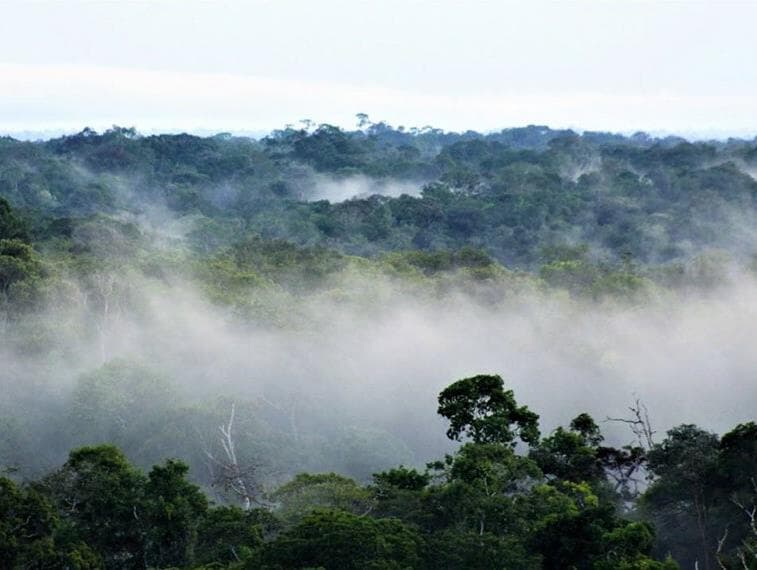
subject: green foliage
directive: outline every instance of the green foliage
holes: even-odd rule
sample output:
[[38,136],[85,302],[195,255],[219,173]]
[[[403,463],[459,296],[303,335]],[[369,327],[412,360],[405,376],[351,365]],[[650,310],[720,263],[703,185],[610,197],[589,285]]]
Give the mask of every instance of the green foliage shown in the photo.
[[685,567],[698,561],[702,564],[738,565],[756,537],[749,514],[757,503],[757,487],[755,483],[755,450],[757,446],[757,431],[753,422],[739,425],[721,438],[690,424],[681,425],[667,432],[667,437],[649,452],[649,468],[655,477],[653,482],[642,498],[642,507],[659,530],[660,548],[666,550]]
[[439,405],[437,412],[451,422],[446,435],[451,439],[460,440],[462,436],[468,437],[475,443],[495,442],[515,446],[517,437],[527,444],[535,444],[539,438],[538,415],[532,412],[525,406],[518,406],[511,390],[505,390],[502,378],[496,375],[479,375],[457,381],[441,392],[438,399]]
[[0,302],[6,299],[17,308],[30,306],[37,300],[41,292],[41,280],[43,276],[43,269],[42,264],[33,248],[29,245],[17,239],[0,239]]
[[56,561],[53,539],[53,533],[58,523],[55,511],[44,498],[33,490],[20,489],[11,480],[0,476],[0,558],[6,568],[24,568],[51,567]]
[[569,568],[603,570],[614,568],[645,569],[674,569],[678,567],[673,561],[660,563],[650,556],[654,545],[654,535],[649,524],[625,521],[618,517],[612,504],[602,502],[597,496],[593,495],[588,485],[566,482],[560,485],[560,493],[569,499],[566,508],[554,509],[536,523],[531,543],[541,557],[542,568],[549,569]]
[[[61,469],[22,489],[6,478],[0,478],[0,553],[11,568],[211,568],[433,569],[499,568],[505,570],[549,568],[653,570],[676,570],[677,564],[670,558],[660,562],[651,556],[656,547],[652,524],[624,519],[618,509],[618,498],[601,486],[605,449],[597,423],[585,413],[575,417],[568,429],[559,428],[545,439],[531,441],[531,456],[518,455],[513,444],[515,433],[504,412],[513,410],[536,425],[536,415],[519,408],[498,377],[480,375],[455,382],[440,395],[441,403],[462,392],[484,402],[480,410],[500,416],[500,428],[483,432],[497,437],[473,438],[425,473],[401,466],[374,475],[373,484],[365,486],[336,473],[300,474],[269,495],[272,507],[246,510],[231,506],[211,506],[200,488],[187,480],[189,466],[174,459],[152,467],[147,475],[132,466],[121,451],[110,444],[74,449]],[[742,424],[720,441],[690,425],[671,431],[666,440],[650,452],[650,464],[658,478],[647,493],[647,508],[655,508],[663,487],[678,484],[669,497],[680,498],[679,517],[692,488],[692,474],[686,482],[680,470],[692,449],[701,450],[695,461],[708,456],[715,467],[707,472],[722,485],[713,497],[735,483],[747,501],[746,475],[753,466],[754,424]],[[722,564],[738,558],[741,551],[731,545],[717,556]],[[750,547],[754,539],[741,533],[740,544]]]
[[374,484],[369,488],[372,494],[371,512],[374,516],[398,518],[409,524],[419,526],[427,526],[429,515],[426,500],[426,492],[432,478],[429,473],[420,473],[414,469],[409,469],[401,466],[390,470],[375,474],[373,478]]
[[311,289],[318,286],[327,277],[345,266],[345,260],[343,256],[323,248],[301,248],[282,240],[267,241],[257,236],[253,236],[233,247],[230,252],[237,266],[241,269],[252,270],[285,287],[297,289]]
[[[231,136],[202,138],[185,134],[144,136],[129,128],[115,127],[101,134],[91,130],[45,142],[31,143],[4,139],[0,147],[0,196],[33,218],[29,225],[36,238],[50,237],[51,223],[41,223],[40,217],[63,219],[118,214],[121,220],[144,213],[144,204],[165,206],[176,217],[195,216],[198,226],[189,232],[189,242],[197,251],[210,252],[226,247],[247,231],[308,246],[321,245],[352,254],[370,255],[407,249],[458,250],[467,246],[482,249],[501,263],[533,270],[546,261],[545,275],[571,288],[581,277],[571,265],[580,258],[543,256],[577,242],[591,245],[591,253],[615,263],[631,257],[637,262],[652,263],[680,260],[713,248],[736,249],[736,242],[751,239],[744,230],[757,204],[757,183],[739,166],[755,154],[752,140],[690,144],[682,140],[553,130],[534,126],[484,135],[473,132],[447,133],[431,128],[408,131],[377,122],[365,130],[346,131],[327,124],[283,129],[260,142]],[[389,186],[396,180],[420,188],[419,196],[360,197],[337,204],[313,200],[324,180],[348,183],[354,175]],[[648,285],[630,273],[597,284],[599,295],[636,291]],[[0,239],[26,237],[7,205],[0,207]]]
[[144,501],[143,512],[148,522],[145,534],[145,559],[151,565],[158,567],[187,566],[194,558],[194,546],[197,541],[197,527],[209,508],[207,500],[199,488],[185,480],[188,470],[187,464],[169,459],[164,465],[155,465],[150,472],[144,490]]
[[[190,567],[197,563],[237,562],[256,555],[262,545],[263,538],[278,524],[269,513],[245,512],[232,507],[210,508],[207,500],[200,488],[186,480],[188,466],[172,459],[153,467],[147,477],[132,466],[118,449],[112,446],[103,445],[72,450],[67,462],[57,471],[34,485],[35,491],[20,491],[8,479],[1,479],[0,510],[3,520],[16,525],[7,534],[0,523],[0,549],[5,549],[12,568],[37,567],[24,564],[23,560],[50,561],[39,567],[88,569],[101,568],[165,568]],[[22,516],[25,522],[18,524],[13,519]],[[51,507],[42,494],[50,498],[55,508]],[[29,529],[18,534],[24,524]]]
[[[116,341],[120,313],[128,307],[135,322],[150,315],[150,298],[171,298],[176,280],[231,314],[232,326],[304,326],[308,307],[325,298],[379,311],[395,291],[412,292],[420,304],[435,295],[449,300],[460,291],[485,308],[505,302],[515,292],[552,296],[568,303],[642,302],[666,289],[717,288],[753,258],[757,182],[744,171],[757,157],[754,140],[689,144],[681,139],[556,131],[538,125],[486,134],[395,128],[362,116],[360,131],[307,123],[301,129],[287,128],[259,141],[229,136],[141,135],[131,128],[91,131],[33,144],[0,138],[0,317],[3,351],[23,347],[14,354],[45,353],[45,364],[22,374],[31,394],[53,366],[70,371],[72,346],[99,336],[102,362],[107,360],[106,340]],[[205,471],[209,455],[224,456],[213,435],[228,418],[229,400],[183,403],[167,379],[141,366],[115,360],[76,379],[72,397],[59,406],[43,404],[31,414],[14,396],[2,403],[0,465],[30,475],[62,459],[63,450],[80,444],[112,443],[76,449],[58,471],[27,487],[0,479],[0,563],[13,568],[259,567],[394,568],[516,568],[671,569],[668,553],[685,566],[735,567],[756,543],[747,515],[756,503],[757,428],[746,422],[720,438],[692,425],[678,427],[653,449],[605,447],[595,421],[585,413],[541,439],[537,414],[518,404],[499,376],[479,375],[457,381],[440,394],[438,412],[449,421],[448,438],[465,442],[425,473],[391,464],[415,460],[407,446],[390,433],[343,418],[331,434],[312,433],[292,412],[291,426],[253,402],[240,402],[235,447],[241,463],[266,467],[278,482],[302,469],[338,469],[363,482],[380,469],[369,486],[338,474],[300,474],[271,494],[276,508],[250,511],[211,506],[189,475],[209,489],[215,479]],[[388,195],[321,200],[329,185],[387,190]],[[628,482],[647,465],[650,485],[638,504]],[[144,474],[124,457],[143,467],[177,456]],[[22,383],[11,370],[7,388],[15,393]],[[56,322],[44,322],[45,308],[55,312]],[[27,433],[34,421],[45,428]]]
[[145,480],[144,475],[132,467],[122,453],[114,446],[103,445],[80,448],[71,452],[68,460],[61,469],[48,477],[43,484],[56,505],[64,523],[72,527],[74,536],[91,547],[101,555],[106,565],[112,568],[135,568],[141,564],[145,552],[141,518],[144,514],[141,508],[143,499]]
[[317,567],[361,570],[365,569],[386,570],[418,567],[420,538],[416,533],[396,519],[377,519],[364,517],[341,511],[318,510],[308,515],[297,525],[284,533],[266,547],[263,557],[265,568],[312,568]]
[[279,487],[272,497],[279,505],[277,511],[282,520],[289,524],[296,523],[301,520],[310,512],[315,509],[324,508],[343,511],[355,514],[363,514],[370,510],[371,498],[369,492],[351,479],[334,473],[324,474],[311,474],[303,473],[298,475],[291,481]]
[[424,568],[431,570],[435,568],[443,568],[451,570],[541,570],[538,556],[529,553],[520,540],[504,535],[450,529],[435,533],[429,537],[426,545],[425,564]]
[[445,484],[431,490],[429,500],[438,506],[433,526],[450,526],[466,528],[472,532],[506,534],[513,532],[521,523],[515,513],[518,502],[541,477],[541,473],[533,462],[514,453],[510,446],[496,443],[469,443],[462,446],[456,454],[432,466],[441,471]]
[[[97,434],[99,442],[113,442],[123,446],[128,442],[138,440],[140,435],[144,438],[145,431],[163,413],[169,402],[176,397],[171,385],[166,378],[146,367],[123,360],[116,360],[104,365],[98,369],[79,378],[72,397],[68,426],[76,440],[78,434]],[[95,443],[91,441],[80,441],[80,443]]]
[[401,465],[400,467],[391,469],[387,471],[375,474],[373,478],[376,485],[411,491],[419,491],[423,489],[430,483],[431,477],[426,473],[420,473],[414,469],[409,469]]
[[279,527],[281,523],[270,512],[260,509],[245,511],[235,506],[220,506],[209,510],[200,522],[197,534],[199,539],[194,550],[196,564],[231,564],[247,560],[256,560],[265,542]]
[[289,137],[293,148],[293,155],[297,158],[313,164],[317,170],[336,170],[360,165],[363,149],[347,134],[337,127],[325,124],[320,126],[310,134],[305,131],[300,131]]
[[540,277],[551,287],[568,290],[573,296],[600,300],[608,298],[637,299],[647,296],[653,291],[653,282],[647,278],[639,274],[633,266],[627,263],[621,265],[592,262],[585,258],[580,257],[553,261],[541,266],[539,273]]
[[718,476],[723,478],[725,483],[732,489],[737,489],[742,493],[748,493],[757,492],[754,479],[757,472],[757,424],[753,422],[747,422],[738,425],[720,439],[718,463]]
[[548,437],[542,439],[538,446],[532,449],[529,455],[539,466],[546,475],[553,476],[560,480],[570,481],[578,483],[583,481],[590,482],[604,481],[605,473],[598,451],[598,445],[602,439],[598,428],[590,416],[583,414],[572,421],[570,430],[559,427]]
[[485,252],[467,247],[457,251],[435,251],[431,252],[419,251],[414,251],[397,253],[387,256],[387,262],[393,267],[399,270],[414,268],[422,272],[426,275],[433,275],[444,272],[462,269],[482,270],[490,267],[495,263]]
[[29,235],[26,227],[22,220],[18,218],[12,210],[10,205],[6,199],[0,197],[0,240],[13,240],[28,241]]

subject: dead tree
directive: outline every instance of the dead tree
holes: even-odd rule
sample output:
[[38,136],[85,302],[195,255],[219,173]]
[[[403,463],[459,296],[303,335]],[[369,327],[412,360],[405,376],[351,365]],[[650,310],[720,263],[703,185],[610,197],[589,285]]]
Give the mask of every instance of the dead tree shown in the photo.
[[267,506],[262,499],[262,491],[257,480],[256,466],[251,464],[241,465],[238,459],[233,432],[235,417],[235,404],[232,403],[228,422],[218,427],[220,434],[219,441],[225,457],[218,458],[209,448],[204,451],[207,458],[212,480],[212,485],[221,487],[224,491],[232,493],[238,497],[244,510],[250,510],[253,504],[261,506]]
[[[750,479],[752,485],[753,491],[749,502],[735,496],[731,497],[731,502],[740,509],[747,519],[748,532],[746,538],[742,539],[741,544],[735,552],[735,556],[744,570],[749,570],[757,566],[757,481],[754,477]],[[721,566],[721,569],[725,567],[718,556],[718,562]],[[722,540],[724,543],[728,530],[727,527]],[[718,554],[719,556],[721,549],[719,547]]]
[[639,447],[648,451],[654,446],[654,435],[657,433],[652,428],[647,407],[638,397],[632,406],[628,408],[632,415],[630,418],[613,418],[607,417],[606,421],[618,422],[627,424],[636,438]]
[[630,418],[615,418],[607,417],[605,421],[622,423],[628,425],[635,438],[635,443],[618,448],[600,448],[600,454],[606,473],[615,483],[615,491],[634,496],[638,494],[644,477],[647,454],[654,446],[654,436],[656,432],[652,427],[647,407],[638,397],[632,406],[628,408],[631,413]]

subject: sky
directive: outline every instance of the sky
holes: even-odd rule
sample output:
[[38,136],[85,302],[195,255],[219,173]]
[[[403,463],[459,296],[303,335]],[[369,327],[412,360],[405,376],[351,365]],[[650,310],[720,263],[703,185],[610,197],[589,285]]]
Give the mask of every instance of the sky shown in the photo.
[[757,49],[757,1],[731,2],[724,0],[679,2],[618,0],[546,1],[361,0],[252,0],[241,2],[156,1],[146,2],[53,2],[0,0],[0,132],[78,131],[86,125],[100,130],[115,124],[136,127],[139,131],[262,132],[306,119],[353,128],[356,112],[405,127],[432,125],[447,130],[492,130],[529,124],[626,132],[676,133],[694,137],[753,136],[757,133],[757,74],[753,60]]

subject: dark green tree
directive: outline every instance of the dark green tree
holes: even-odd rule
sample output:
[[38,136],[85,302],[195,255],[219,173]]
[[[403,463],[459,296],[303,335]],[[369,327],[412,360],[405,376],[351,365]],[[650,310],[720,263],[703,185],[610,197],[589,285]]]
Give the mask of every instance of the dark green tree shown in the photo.
[[668,431],[665,439],[648,452],[648,466],[655,479],[644,495],[642,505],[651,517],[659,533],[660,546],[663,552],[668,552],[685,567],[693,567],[696,563],[705,570],[715,567],[714,555],[717,549],[717,541],[722,531],[713,519],[714,511],[713,499],[718,490],[712,483],[717,469],[719,445],[718,437],[691,424],[685,424]]
[[597,483],[605,480],[605,472],[598,453],[599,445],[603,439],[598,427],[592,418],[587,414],[581,414],[572,421],[568,430],[558,427],[550,436],[545,438],[535,447],[530,452],[529,457],[537,463],[545,475],[551,476],[564,481]]
[[70,527],[73,535],[93,548],[102,558],[107,567],[127,569],[145,567],[144,535],[148,522],[143,506],[145,478],[143,474],[131,466],[119,449],[109,445],[100,445],[73,450],[64,466],[43,481],[43,487],[51,496],[64,524]]
[[322,568],[345,570],[379,569],[384,570],[408,568],[417,568],[419,564],[420,536],[397,519],[375,519],[340,511],[320,510],[308,515],[296,526],[282,534],[267,546],[263,554],[264,568]]
[[261,509],[244,510],[235,506],[219,506],[209,510],[200,522],[198,530],[198,540],[195,550],[195,562],[199,564],[231,564],[251,560],[259,563],[259,557],[266,540],[270,539],[281,527],[281,521],[267,510]]
[[176,567],[187,566],[193,561],[199,525],[208,510],[208,501],[200,488],[186,480],[188,469],[187,464],[174,460],[169,460],[163,465],[156,465],[151,470],[144,488],[144,497],[142,510],[145,521],[145,560],[148,566],[163,567]]
[[438,413],[450,421],[447,437],[459,441],[464,436],[469,438],[475,443],[498,443],[515,446],[517,437],[527,444],[536,444],[539,438],[538,415],[531,411],[525,406],[519,406],[515,400],[512,390],[504,390],[504,382],[499,375],[478,375],[455,382],[441,392],[438,398]]
[[7,200],[0,196],[0,240],[13,240],[28,241],[29,237],[27,228],[23,221],[16,216]]
[[44,498],[36,492],[20,488],[8,478],[0,477],[0,558],[4,568],[14,569],[19,568],[38,568],[53,567],[57,560],[53,538],[54,533],[59,523],[56,512]]

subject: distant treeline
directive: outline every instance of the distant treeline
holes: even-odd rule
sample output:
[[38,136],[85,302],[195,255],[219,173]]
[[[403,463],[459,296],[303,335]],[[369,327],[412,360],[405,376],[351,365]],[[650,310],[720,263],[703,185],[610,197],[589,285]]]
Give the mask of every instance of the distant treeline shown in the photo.
[[[646,295],[655,286],[714,286],[738,270],[752,271],[757,250],[757,142],[736,140],[693,144],[680,139],[560,131],[534,126],[487,135],[446,133],[432,128],[406,131],[362,118],[362,129],[349,132],[327,125],[287,128],[259,141],[222,134],[205,138],[188,135],[141,136],[133,129],[115,127],[101,134],[88,130],[41,143],[0,138],[0,288],[4,313],[33,305],[60,289],[60,276],[127,267],[153,277],[178,270],[199,283],[213,299],[239,306],[240,290],[270,285],[307,293],[354,269],[432,278],[436,289],[448,287],[436,277],[462,272],[484,286],[483,296],[524,283],[520,269],[538,277],[531,286],[549,285],[588,298]],[[333,202],[323,199],[335,186],[343,192],[381,192]]]
[[[163,206],[175,217],[193,217],[188,239],[197,250],[213,250],[250,233],[303,245],[319,245],[352,254],[373,255],[386,251],[479,248],[507,266],[535,268],[554,247],[585,244],[599,257],[657,263],[686,258],[711,248],[722,248],[740,256],[751,256],[754,247],[757,141],[692,143],[673,137],[658,139],[640,133],[629,137],[605,133],[583,133],[533,126],[484,135],[475,132],[447,133],[432,128],[405,130],[363,119],[360,130],[346,131],[327,125],[286,128],[259,141],[222,134],[205,138],[188,135],[142,136],[133,129],[115,127],[101,134],[89,130],[43,142],[21,142],[8,138],[0,139],[0,195],[29,220],[35,241],[67,236],[80,221],[97,214],[142,213],[150,206]],[[356,186],[365,193],[377,188],[384,195],[362,196],[336,203],[315,198],[327,196],[323,185],[347,184],[357,179],[371,183]],[[395,195],[412,187],[418,189],[405,195]]]

